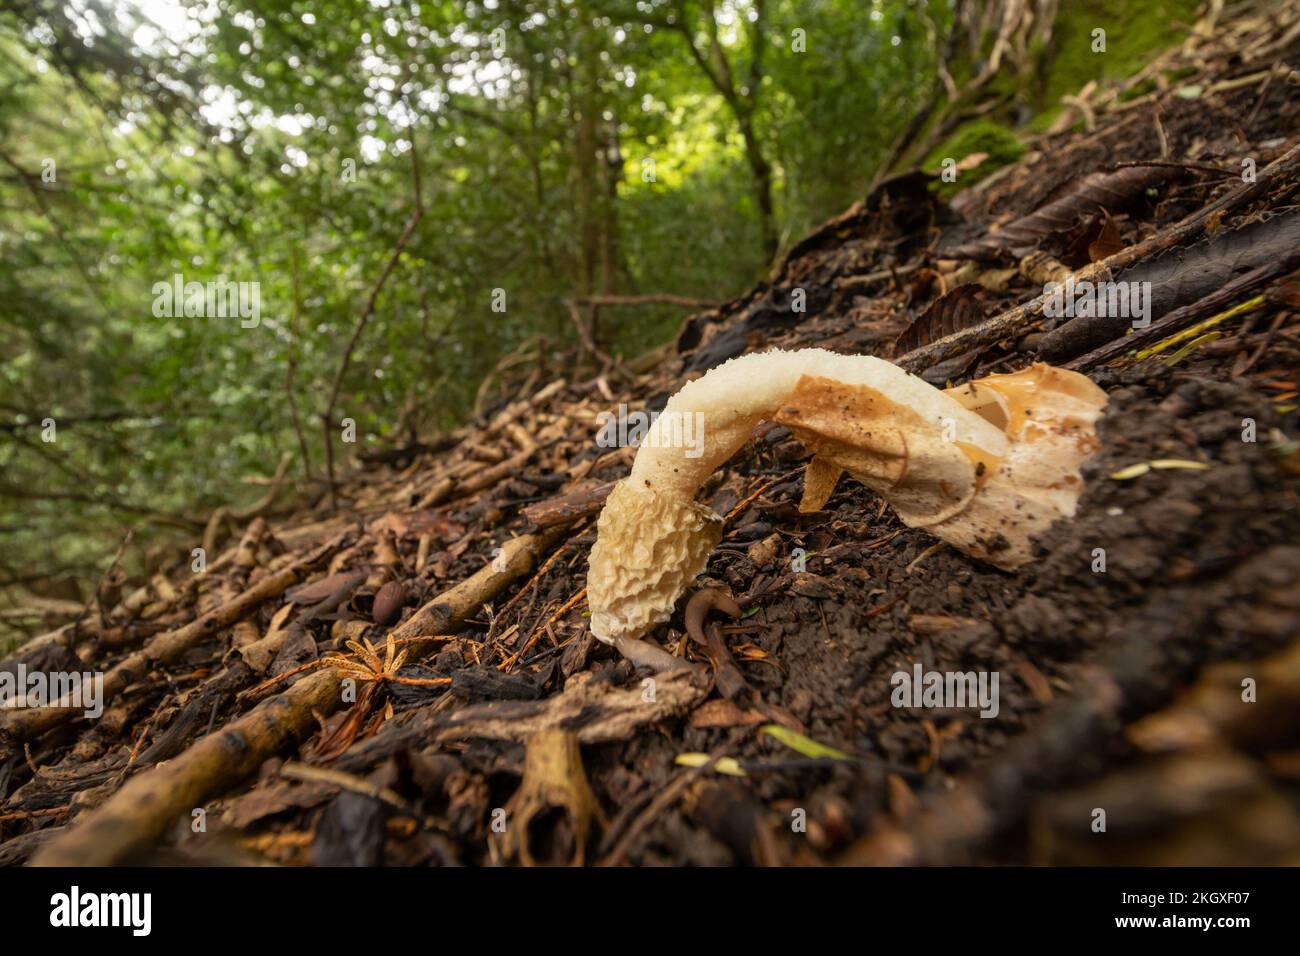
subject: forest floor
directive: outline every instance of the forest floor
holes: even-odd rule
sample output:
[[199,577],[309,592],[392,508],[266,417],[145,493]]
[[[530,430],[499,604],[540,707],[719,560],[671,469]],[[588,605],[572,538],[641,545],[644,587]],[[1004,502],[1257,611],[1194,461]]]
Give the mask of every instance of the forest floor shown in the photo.
[[[1296,444],[1299,341],[1300,13],[1285,19],[1230,23],[1159,58],[1121,90],[1088,91],[1075,128],[1038,137],[1024,156],[945,201],[932,173],[903,173],[800,242],[751,294],[691,318],[646,372],[585,355],[591,373],[524,383],[453,436],[378,456],[310,509],[242,522],[228,548],[196,574],[188,561],[135,590],[112,586],[83,618],[19,649],[0,671],[104,671],[105,714],[93,721],[66,707],[0,713],[0,863],[444,864],[583,861],[603,864],[976,863],[1300,864],[1300,452]],[[598,446],[599,415],[620,405],[656,411],[683,382],[744,351],[812,346],[892,357],[941,386],[1043,360],[1085,371],[1109,396],[1077,516],[1042,538],[1037,560],[1015,573],[992,569],[901,523],[872,492],[846,478],[820,513],[798,513],[807,453],[784,427],[765,425],[699,496],[728,522],[697,588],[716,585],[734,595],[746,615],[717,629],[744,681],[722,680],[679,612],[653,639],[699,666],[650,677],[590,635],[584,598],[586,563],[604,494],[627,473],[634,450]],[[1067,271],[1151,283],[1157,321],[1123,339],[1130,323],[1052,319],[1018,308]],[[998,673],[998,714],[892,706],[892,674],[924,670]],[[953,157],[968,176],[980,157]]]

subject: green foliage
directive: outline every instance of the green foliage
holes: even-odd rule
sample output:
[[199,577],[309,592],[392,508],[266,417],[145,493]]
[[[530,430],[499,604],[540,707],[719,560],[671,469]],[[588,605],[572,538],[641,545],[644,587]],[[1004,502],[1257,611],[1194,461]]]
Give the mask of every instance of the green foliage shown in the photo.
[[[1139,5],[1119,0],[1091,0],[1086,4],[1063,4],[1058,13],[1044,70],[1037,76],[1032,103],[1037,113],[1029,126],[1035,133],[1048,129],[1061,112],[1060,100],[1063,95],[1075,94],[1092,80],[1100,84],[1127,79],[1145,68],[1154,53],[1175,44],[1184,38],[1198,18],[1199,0],[1157,0]],[[1093,30],[1105,29],[1106,52],[1094,52]],[[1152,82],[1130,93],[1128,98],[1156,88]]]
[[1025,153],[1025,147],[1016,134],[996,122],[986,119],[977,119],[961,126],[947,140],[934,150],[922,165],[925,170],[937,170],[946,157],[959,162],[965,157],[982,152],[988,156],[975,168],[962,174],[957,183],[951,184],[954,189],[968,187],[994,171],[1019,159]]
[[[247,504],[266,490],[241,479],[269,475],[283,453],[298,454],[293,398],[311,462],[294,462],[297,501],[323,494],[324,437],[320,419],[350,339],[416,205],[414,171],[418,168],[423,211],[352,351],[329,432],[342,469],[360,448],[456,425],[472,406],[480,380],[506,352],[542,337],[546,367],[558,374],[575,339],[566,297],[666,293],[720,300],[745,290],[768,269],[757,162],[769,170],[772,227],[785,243],[859,197],[897,132],[929,91],[933,53],[920,43],[919,9],[909,2],[728,0],[714,5],[674,0],[421,0],[247,0],[122,2],[42,0],[0,12],[0,342],[0,533],[4,538],[0,588],[62,572],[94,579],[128,526],[167,531],[157,559],[185,555],[216,506]],[[156,315],[154,284],[182,280],[258,283],[261,322],[245,328],[237,317]],[[597,327],[607,349],[631,355],[666,341],[684,316],[678,306],[603,307]],[[358,447],[340,442],[340,419],[355,419]],[[57,420],[56,441],[42,441],[43,419]]]
[[[1181,40],[1197,20],[1199,0],[1153,0],[1140,4],[1117,0],[1093,0],[1087,4],[1062,4],[1053,31],[1051,67],[1047,72],[1039,105],[1045,108],[1057,105],[1062,95],[1076,93],[1091,79],[1101,83],[1126,79],[1146,66],[1153,54]],[[1106,34],[1106,49],[1104,53],[1093,52],[1092,31],[1104,27]]]

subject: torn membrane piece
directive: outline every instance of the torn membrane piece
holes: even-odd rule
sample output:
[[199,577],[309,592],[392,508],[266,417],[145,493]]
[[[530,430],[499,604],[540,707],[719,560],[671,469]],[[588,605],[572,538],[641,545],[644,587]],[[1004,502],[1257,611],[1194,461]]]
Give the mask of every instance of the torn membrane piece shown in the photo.
[[1002,429],[1008,438],[1008,451],[962,516],[929,529],[966,553],[1006,569],[1018,568],[1032,558],[1031,542],[1059,518],[1073,518],[1083,486],[1079,466],[1101,446],[1095,428],[1107,401],[1105,393],[1089,379],[1078,373],[1039,363],[1017,373],[991,375],[947,391],[952,397]]
[[[802,511],[823,507],[844,471],[882,495],[909,526],[923,527],[964,552],[1010,570],[1030,559],[1030,541],[1059,517],[1073,515],[1082,486],[1077,467],[1097,446],[1095,423],[1105,403],[1104,393],[1082,375],[1039,364],[1015,374],[993,376],[944,392],[882,359],[809,350],[746,355],[718,367],[673,395],[654,427],[665,434],[651,435],[638,451],[630,476],[614,488],[600,517],[587,580],[592,632],[603,641],[639,636],[669,617],[678,598],[701,571],[721,534],[721,518],[692,500],[701,482],[745,444],[757,423],[769,419],[787,426],[815,455],[807,470]],[[701,416],[704,449],[672,447],[667,430],[675,415]]]
[[986,427],[969,436],[975,442],[957,439],[956,421],[965,411],[948,409],[948,417],[936,423],[871,386],[845,383],[820,376],[803,376],[773,419],[786,426],[814,455],[811,484],[806,481],[802,511],[819,510],[834,489],[829,477],[836,472],[846,472],[886,497],[905,522],[913,526],[932,526],[964,511],[975,496],[985,474],[1007,451],[1003,436]]

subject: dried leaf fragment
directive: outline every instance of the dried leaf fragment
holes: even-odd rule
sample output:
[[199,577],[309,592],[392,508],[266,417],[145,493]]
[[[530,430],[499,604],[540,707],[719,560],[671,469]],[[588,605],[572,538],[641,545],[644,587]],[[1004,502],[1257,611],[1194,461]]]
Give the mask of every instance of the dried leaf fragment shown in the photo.
[[892,355],[899,356],[968,327],[978,324],[988,317],[992,310],[984,286],[978,283],[967,283],[954,288],[931,303],[896,339],[892,348]]
[[999,231],[945,252],[945,256],[988,260],[1005,253],[1020,254],[1031,250],[1045,237],[1069,230],[1082,220],[1121,209],[1149,188],[1178,175],[1178,171],[1166,166],[1127,166],[1108,171],[1090,173],[1067,185],[1032,212],[1003,226]]

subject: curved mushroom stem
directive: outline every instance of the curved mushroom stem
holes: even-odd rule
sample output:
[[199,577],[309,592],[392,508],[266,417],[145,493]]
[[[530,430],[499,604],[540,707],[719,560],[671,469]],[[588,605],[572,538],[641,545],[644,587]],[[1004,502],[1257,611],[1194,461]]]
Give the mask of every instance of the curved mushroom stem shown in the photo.
[[[790,403],[802,393],[825,392],[821,383],[842,385],[856,392],[857,405],[873,406],[857,410],[875,413],[870,417],[887,418],[900,407],[916,414],[909,426],[947,432],[947,440],[979,447],[996,456],[1004,452],[1007,444],[1001,430],[917,377],[888,362],[874,357],[841,355],[820,349],[749,354],[729,361],[688,384],[671,397],[639,448],[627,482],[691,500],[700,484],[747,443],[755,427],[764,420],[780,421],[797,431],[799,424],[782,420],[799,410]],[[875,444],[883,455],[891,457],[899,450],[892,434],[877,434]],[[872,433],[865,429],[860,436],[866,445],[872,445]],[[686,441],[687,435],[704,441]]]
[[1082,375],[1040,365],[1013,375],[991,376],[956,390],[942,391],[882,359],[810,349],[753,354],[730,360],[674,394],[638,449],[630,475],[613,489],[598,521],[598,538],[591,552],[588,590],[593,635],[608,643],[618,636],[636,637],[669,617],[677,599],[704,567],[721,534],[721,518],[692,499],[702,482],[746,443],[756,425],[767,419],[787,426],[815,456],[809,464],[801,510],[818,511],[845,470],[885,498],[908,526],[924,527],[962,551],[1009,570],[1030,559],[1030,539],[1061,515],[1072,515],[1081,486],[1077,465],[1096,447],[1094,424],[1105,402],[1104,393]]

